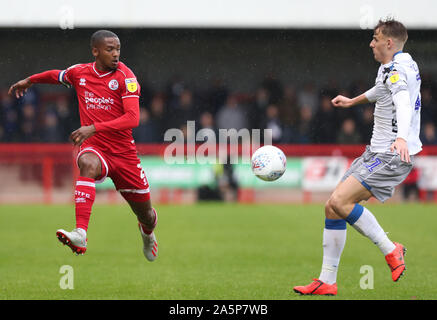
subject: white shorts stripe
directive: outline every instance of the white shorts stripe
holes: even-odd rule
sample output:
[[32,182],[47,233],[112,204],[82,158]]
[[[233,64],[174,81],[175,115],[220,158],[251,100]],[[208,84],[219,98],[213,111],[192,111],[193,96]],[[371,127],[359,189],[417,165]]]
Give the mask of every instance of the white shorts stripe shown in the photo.
[[132,193],[145,194],[150,192],[150,188],[146,188],[148,189],[120,189],[118,190],[119,192]]
[[96,180],[95,183],[99,184],[103,182],[106,178],[108,174],[109,170],[108,171],[108,166],[105,160],[102,156],[101,154],[91,147],[87,147],[79,152],[76,160],[78,166],[78,160],[81,155],[86,152],[91,152],[96,154],[99,158],[105,167],[106,171],[106,172],[105,176],[101,179],[100,180]]
[[95,183],[86,181],[77,181],[76,184],[78,186],[83,186],[94,187],[95,189]]

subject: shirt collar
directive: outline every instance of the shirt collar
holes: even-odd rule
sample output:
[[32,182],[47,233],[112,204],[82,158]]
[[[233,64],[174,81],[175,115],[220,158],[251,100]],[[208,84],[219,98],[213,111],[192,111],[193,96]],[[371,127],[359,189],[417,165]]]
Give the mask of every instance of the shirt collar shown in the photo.
[[383,64],[381,65],[385,68],[392,68],[394,62],[396,57],[401,57],[399,56],[405,53],[401,50],[394,53],[394,54],[391,61],[385,64]]
[[397,52],[393,55],[392,61],[393,60],[394,60],[397,55],[403,53],[403,51],[401,50]]
[[92,67],[94,71],[97,75],[97,76],[102,77],[103,77],[114,72],[116,70],[112,70],[108,72],[104,73],[102,73],[99,69],[98,71],[95,65],[95,61],[92,66]]

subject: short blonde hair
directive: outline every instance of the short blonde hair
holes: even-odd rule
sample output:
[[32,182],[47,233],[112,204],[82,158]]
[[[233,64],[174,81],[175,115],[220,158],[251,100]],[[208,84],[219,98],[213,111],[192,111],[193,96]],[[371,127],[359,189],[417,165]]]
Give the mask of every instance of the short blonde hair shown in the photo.
[[375,26],[374,30],[375,32],[378,28],[382,34],[388,37],[391,37],[402,42],[404,45],[408,38],[407,28],[406,30],[406,28],[402,23],[391,18],[388,18],[384,20],[379,20],[378,24]]

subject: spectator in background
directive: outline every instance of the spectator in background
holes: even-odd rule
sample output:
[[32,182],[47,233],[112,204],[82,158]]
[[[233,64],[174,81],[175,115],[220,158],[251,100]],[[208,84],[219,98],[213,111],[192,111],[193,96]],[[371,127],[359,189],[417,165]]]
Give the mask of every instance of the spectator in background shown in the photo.
[[268,73],[262,82],[261,86],[266,89],[269,93],[269,103],[276,104],[280,102],[282,98],[283,94],[283,88],[281,83],[273,73]]
[[199,118],[199,126],[196,125],[196,127],[197,131],[203,129],[209,129],[213,131],[216,135],[217,138],[218,136],[218,132],[216,127],[215,126],[214,122],[214,118],[212,114],[210,112],[206,111],[202,113]]
[[314,137],[313,143],[333,143],[336,141],[338,129],[338,121],[337,110],[332,107],[331,101],[331,97],[327,95],[322,95],[320,101],[320,105],[314,117],[313,125],[314,131],[313,135]]
[[[345,120],[349,119],[353,119],[356,123],[361,117],[361,112],[362,108],[358,107],[360,108],[342,108],[341,112],[337,112],[337,120],[340,126]],[[350,93],[346,90],[340,90],[338,95],[347,96],[345,97],[350,96]]]
[[422,127],[422,131],[420,139],[423,145],[437,145],[437,140],[436,125],[432,122],[428,121],[430,122],[426,122],[424,126]]
[[0,106],[2,118],[0,119],[1,123],[0,124],[3,128],[2,130],[3,134],[3,140],[7,142],[17,142],[20,140],[19,133],[19,119],[15,101],[7,93],[7,89],[3,89],[1,95]]
[[200,116],[197,123],[195,127],[196,131],[195,136],[197,144],[198,143],[210,142],[214,144],[219,142],[218,139],[219,137],[217,128],[215,127],[213,115],[208,111],[204,111]]
[[80,121],[76,120],[72,112],[68,97],[64,95],[60,95],[56,101],[54,107],[56,111],[58,118],[60,129],[62,133],[61,136],[63,141],[68,141],[71,132],[75,130],[80,125]]
[[279,115],[279,110],[277,106],[271,103],[266,110],[265,117],[261,128],[269,130],[267,134],[269,135],[268,137],[264,136],[264,142],[267,138],[271,138],[272,143],[277,143],[282,142],[283,134],[283,125],[281,122]]
[[20,98],[20,103],[25,104],[30,104],[35,106],[39,106],[38,105],[40,101],[40,96],[39,91],[37,87],[33,87],[29,88],[24,96]]
[[432,121],[437,125],[437,105],[435,99],[433,98],[432,91],[431,87],[424,87],[421,91],[421,121],[422,123]]
[[346,118],[343,122],[341,126],[341,129],[337,137],[337,143],[340,144],[358,144],[362,142],[361,137],[359,133],[357,132],[356,127],[355,121],[351,118]]
[[139,126],[132,129],[132,133],[135,141],[139,143],[153,143],[158,140],[157,135],[157,131],[155,125],[151,120],[149,112],[146,108],[140,106],[140,111]]
[[283,97],[279,105],[278,105],[280,117],[283,124],[283,135],[282,139],[284,143],[293,143],[295,135],[294,131],[300,119],[300,109],[297,102],[297,94],[295,86],[292,84],[288,84],[284,89]]
[[248,123],[247,118],[242,108],[239,104],[236,95],[229,95],[224,106],[223,105],[217,114],[216,119],[217,129],[229,129],[233,128],[237,130],[248,127]]
[[298,104],[301,106],[309,107],[311,110],[312,115],[314,115],[316,111],[318,102],[318,96],[316,91],[315,86],[312,82],[307,82],[304,86],[302,90],[298,93]]
[[43,142],[54,143],[58,143],[63,142],[62,135],[62,131],[59,125],[59,121],[55,111],[51,110],[49,110],[44,114],[43,126],[41,134],[41,141]]
[[[362,79],[358,79],[360,80],[353,81],[348,91],[351,96],[357,96],[368,89],[369,84],[365,81]],[[337,95],[338,94],[334,95],[337,96]]]
[[362,116],[359,123],[358,127],[361,138],[361,143],[368,143],[371,139],[373,131],[373,126],[374,118],[373,113],[374,107],[372,106],[365,106],[362,111]]
[[168,85],[167,84],[166,93],[167,99],[170,110],[177,108],[178,102],[182,93],[186,88],[186,86],[180,76],[176,75],[175,75],[170,81]]
[[192,91],[188,89],[184,89],[181,93],[178,100],[177,104],[175,104],[174,109],[170,111],[169,116],[171,120],[171,125],[176,128],[182,125],[187,123],[187,121],[193,121],[197,118],[198,108],[194,104],[194,100]]
[[185,124],[180,125],[179,129],[180,129],[183,135],[183,139],[184,139],[183,141],[187,142],[188,140],[188,130],[187,123],[183,123]]
[[171,127],[169,121],[166,111],[165,99],[162,94],[156,94],[152,99],[150,105],[150,117],[155,127],[156,131],[156,141],[153,142],[162,143],[164,140],[164,135],[166,130]]
[[332,78],[328,80],[328,81],[324,87],[320,89],[320,94],[323,96],[327,96],[331,99],[338,95],[339,93],[337,79]]
[[311,106],[304,105],[300,109],[300,119],[297,125],[293,130],[292,139],[291,143],[307,144],[312,142],[313,132],[314,128],[313,127],[313,110]]
[[22,115],[20,124],[21,130],[21,137],[20,142],[34,142],[38,141],[37,127],[36,110],[36,106],[30,103],[25,103],[21,109],[21,115]]
[[205,102],[206,106],[205,111],[207,111],[214,115],[216,114],[220,107],[224,105],[226,101],[228,94],[228,90],[223,82],[223,80],[219,78],[215,78],[212,82],[209,89],[206,93]]
[[270,94],[267,89],[263,87],[259,87],[255,93],[255,97],[253,103],[249,105],[249,114],[248,112],[249,117],[250,127],[254,129],[258,128],[259,129],[261,125],[263,116],[265,113],[270,100]]
[[279,110],[280,117],[282,122],[285,126],[295,126],[299,119],[299,109],[297,100],[296,87],[292,84],[288,84],[284,89],[283,97],[281,101],[278,106]]
[[19,142],[19,138],[18,127],[19,129],[18,115],[16,110],[7,108],[5,112],[4,124],[5,140],[9,142]]
[[434,80],[434,76],[429,72],[424,71],[426,72],[421,72],[421,91],[423,91],[425,89],[429,89],[432,91],[430,92],[435,92],[437,89],[436,81]]

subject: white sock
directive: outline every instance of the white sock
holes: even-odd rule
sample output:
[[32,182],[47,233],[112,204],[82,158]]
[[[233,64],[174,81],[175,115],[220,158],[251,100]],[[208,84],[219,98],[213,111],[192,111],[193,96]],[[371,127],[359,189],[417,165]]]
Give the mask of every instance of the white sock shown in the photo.
[[374,244],[376,244],[381,251],[385,256],[394,250],[395,246],[391,240],[387,236],[387,235],[377,221],[373,214],[366,208],[358,204],[356,204],[350,215],[346,219],[347,223],[348,222],[359,232],[370,239]]
[[[318,279],[328,284],[332,284],[336,283],[337,273],[341,255],[345,245],[347,232],[346,228],[346,224],[344,220],[336,220],[326,219],[324,232],[323,233],[323,256],[322,269],[320,275]],[[334,229],[329,224],[329,222],[334,222],[338,227]]]

